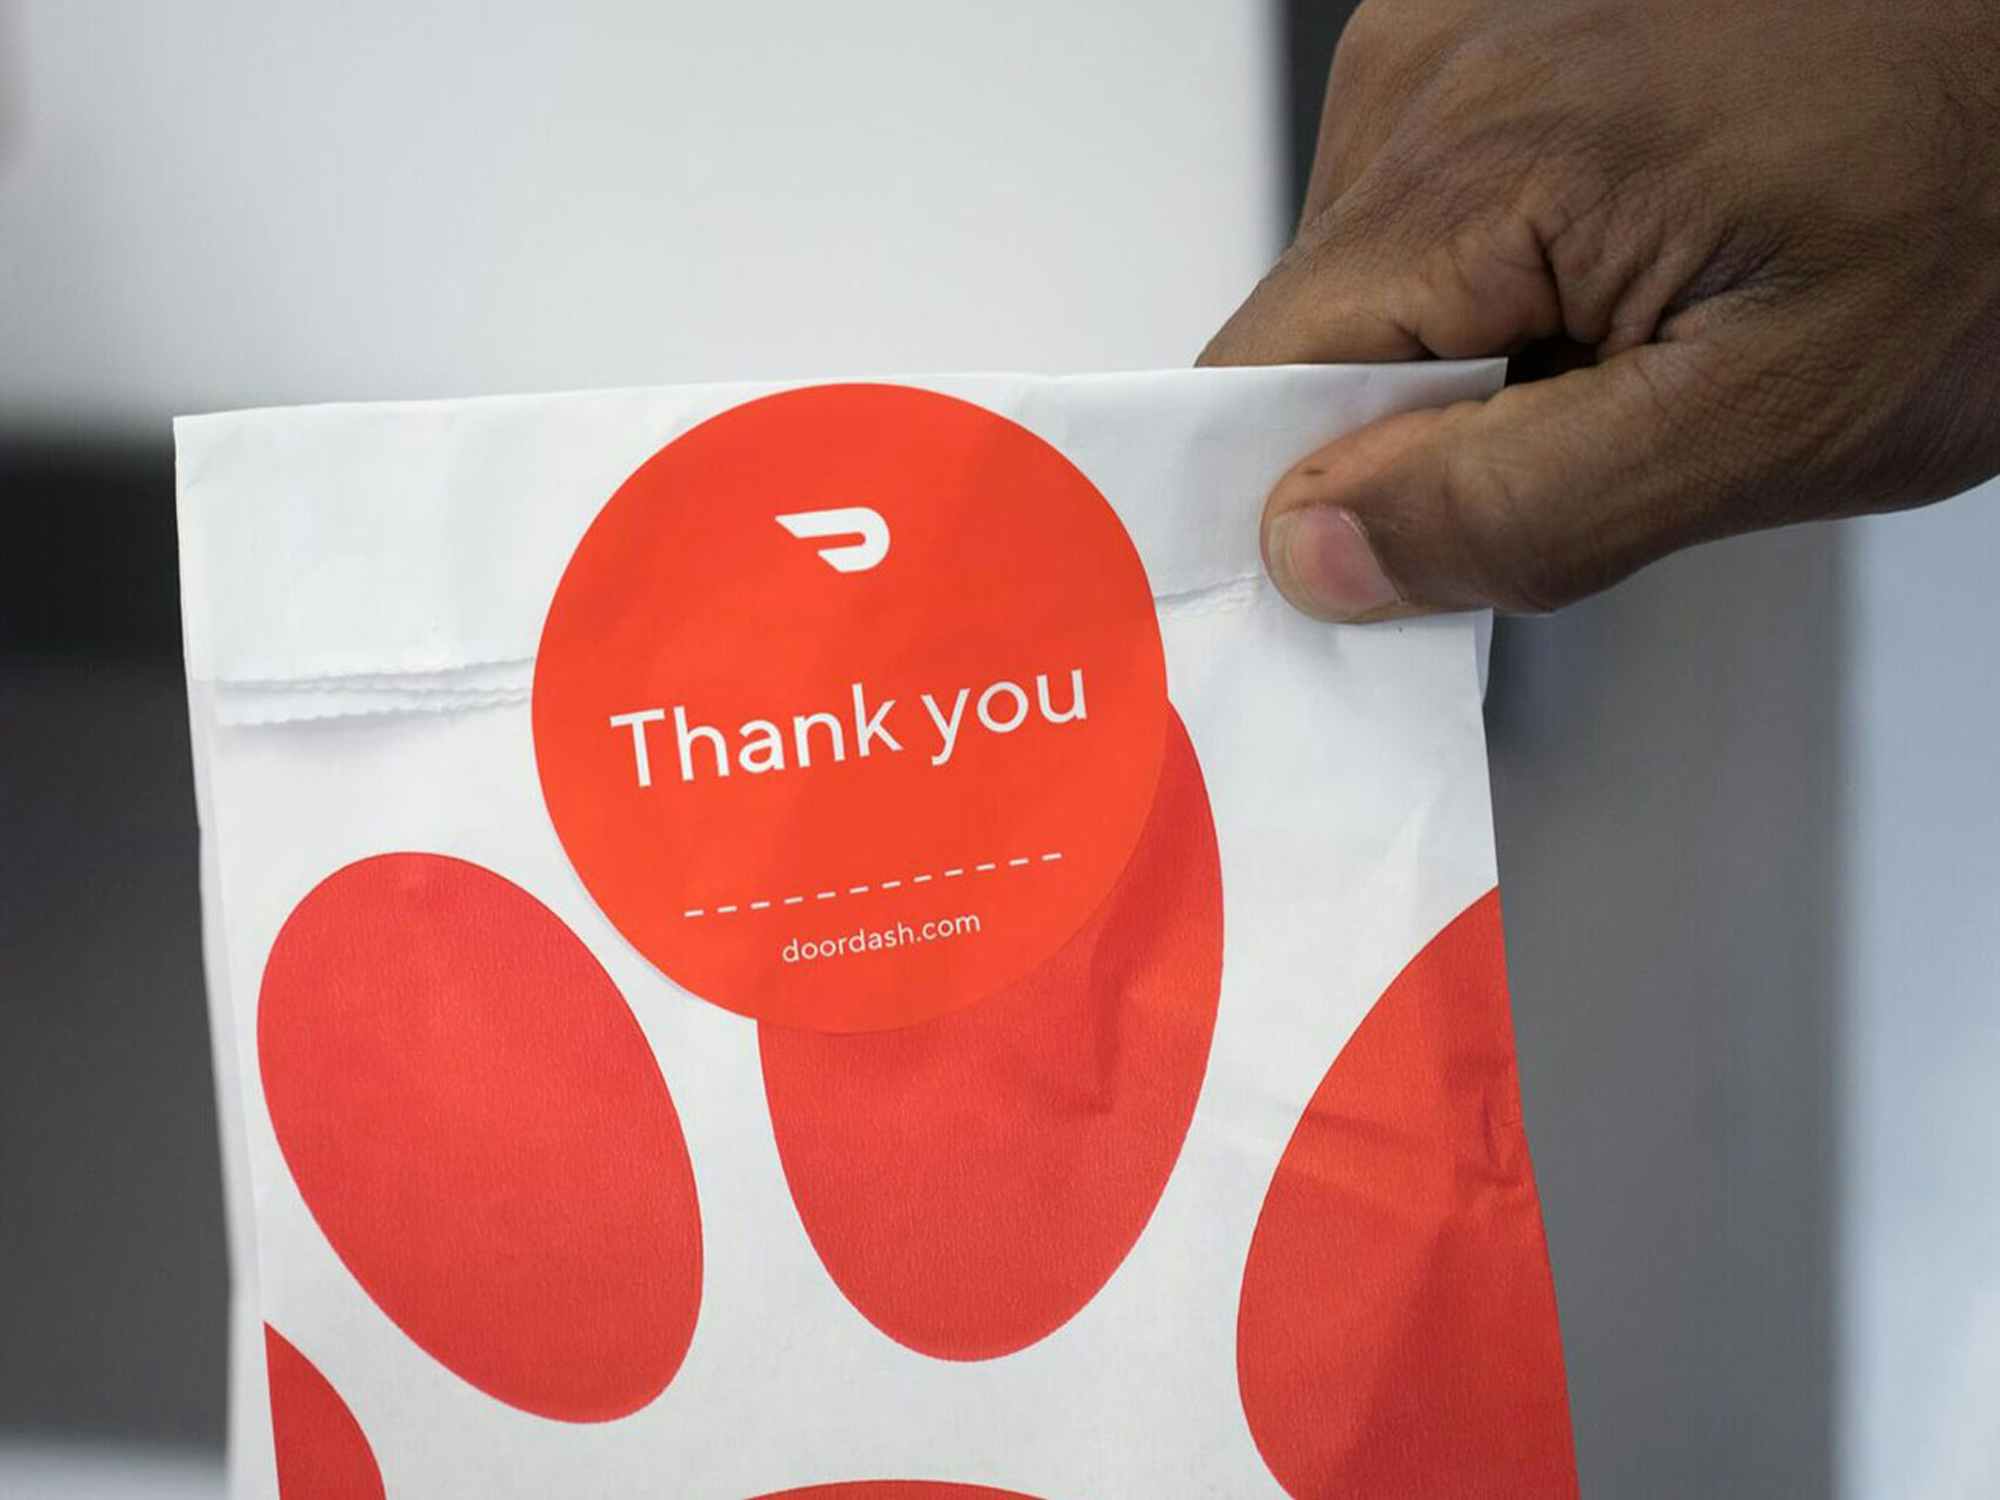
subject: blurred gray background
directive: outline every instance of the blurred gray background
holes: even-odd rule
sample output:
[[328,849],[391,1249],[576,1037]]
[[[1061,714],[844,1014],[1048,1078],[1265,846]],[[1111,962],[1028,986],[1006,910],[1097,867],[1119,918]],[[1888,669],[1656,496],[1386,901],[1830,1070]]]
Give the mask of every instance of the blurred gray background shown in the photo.
[[[170,413],[229,405],[720,378],[1007,366],[1055,369],[1185,363],[1284,241],[1345,4],[1156,0],[1145,6],[890,0],[713,9],[607,0],[584,5],[0,0],[0,1149],[0,1494],[216,1494],[225,1417],[226,1255],[200,967],[193,822],[175,607]],[[2000,492],[1928,513],[1704,548],[1554,619],[1500,623],[1489,704],[1498,833],[1528,1115],[1555,1261],[1587,1496],[1709,1496],[1988,1497],[2000,1486],[2000,791],[1993,780],[2000,683],[1989,559],[2000,553]]]

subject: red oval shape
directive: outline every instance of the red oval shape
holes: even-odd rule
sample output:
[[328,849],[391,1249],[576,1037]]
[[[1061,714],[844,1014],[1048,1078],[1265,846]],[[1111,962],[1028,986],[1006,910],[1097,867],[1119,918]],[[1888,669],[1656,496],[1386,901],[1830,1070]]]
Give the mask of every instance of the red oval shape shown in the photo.
[[648,1044],[610,977],[562,921],[519,887],[472,863],[433,854],[395,853],[351,863],[314,887],[286,920],[266,961],[258,1021],[260,1069],[271,1119],[294,1182],[330,1243],[373,1300],[412,1340],[469,1383],[513,1407],[564,1421],[599,1421],[623,1416],[653,1400],[677,1372],[693,1334],[701,1292],[701,1231],[693,1177],[677,1114]]
[[384,1487],[372,1448],[345,1401],[320,1372],[302,1353],[267,1324],[265,1328],[268,1384],[280,1500],[384,1500]]
[[760,1496],[755,1500],[1036,1500],[1032,1496],[985,1487],[933,1481],[873,1480],[813,1486]]
[[1497,890],[1456,918],[1398,976],[1359,1027],[1318,1087],[1277,1167],[1249,1249],[1239,1310],[1238,1353],[1240,1394],[1257,1446],[1278,1482],[1295,1497],[1422,1495],[1558,1500],[1577,1491],[1556,1307],[1536,1191],[1521,1119]]
[[1079,1311],[1114,1273],[1148,1221],[1180,1150],[1205,1072],[1220,986],[1222,920],[1219,861],[1205,787],[1185,727],[1172,715],[1155,804],[1131,861],[1103,905],[1066,945],[1031,974],[972,1007],[901,1031],[837,1035],[763,1025],[759,1034],[773,1128],[792,1195],[823,1265],[854,1306],[889,1337],[921,1353],[957,1361],[1001,1357],[1042,1339]]

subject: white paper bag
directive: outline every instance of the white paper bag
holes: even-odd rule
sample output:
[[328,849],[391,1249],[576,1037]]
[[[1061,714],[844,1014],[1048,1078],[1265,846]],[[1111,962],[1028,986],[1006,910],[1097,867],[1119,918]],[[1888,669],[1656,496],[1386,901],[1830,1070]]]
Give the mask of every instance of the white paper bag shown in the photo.
[[246,412],[177,423],[183,585],[211,989],[237,1266],[234,1492],[241,1497],[760,1497],[1561,1496],[1575,1493],[1555,1309],[1513,1071],[1472,619],[1333,629],[1289,611],[1259,568],[1256,516],[1270,484],[1302,453],[1378,415],[1489,392],[1497,365],[1440,365],[694,388]]

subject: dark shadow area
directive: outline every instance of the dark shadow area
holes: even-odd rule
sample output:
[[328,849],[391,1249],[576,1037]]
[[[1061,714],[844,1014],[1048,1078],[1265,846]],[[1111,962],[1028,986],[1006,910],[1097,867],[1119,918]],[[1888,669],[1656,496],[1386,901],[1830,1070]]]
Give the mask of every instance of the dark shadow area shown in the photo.
[[7,1348],[34,1351],[34,1359],[0,1358],[0,1428],[221,1444],[225,1402],[227,1264],[216,1122],[201,965],[196,832],[176,610],[171,451],[167,443],[25,441],[0,438],[0,497],[9,545],[0,549],[0,1054],[0,1323]]
[[[1564,1325],[1584,1494],[1592,1500],[1681,1500],[1688,1496],[1830,1495],[1834,1486],[1835,1094],[1839,998],[1842,619],[1847,605],[1839,535],[1823,527],[1700,550],[1555,618],[1499,623],[1488,708],[1497,832],[1527,1119],[1541,1182]],[[1288,0],[1293,183],[1302,198],[1332,51],[1353,4]]]
[[8,544],[0,549],[0,650],[156,656],[178,662],[180,651],[173,456],[168,434],[149,442],[103,433],[57,436],[0,432],[0,508]]

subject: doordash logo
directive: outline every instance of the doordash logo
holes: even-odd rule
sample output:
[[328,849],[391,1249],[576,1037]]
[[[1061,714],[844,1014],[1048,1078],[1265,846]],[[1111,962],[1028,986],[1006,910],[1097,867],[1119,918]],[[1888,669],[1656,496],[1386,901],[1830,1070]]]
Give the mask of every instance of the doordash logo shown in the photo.
[[[617,489],[579,542],[550,605],[536,662],[532,715],[536,764],[551,822],[583,886],[630,943],[692,995],[777,1025],[850,1032],[909,1025],[979,1001],[1044,963],[1086,924],[1125,872],[1154,803],[1169,734],[1165,665],[1150,583],[1119,518],[1086,476],[1054,446],[1009,418],[958,398],[906,386],[859,384],[799,388],[731,407],[671,440]],[[945,902],[980,919],[956,941],[861,944],[839,965],[786,962],[785,943],[802,932],[921,932]]]
[[859,539],[852,544],[819,549],[818,556],[839,573],[863,572],[873,569],[887,556],[890,545],[890,532],[886,519],[876,510],[866,507],[846,507],[777,515],[774,519],[795,538],[806,539],[853,536]]

